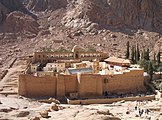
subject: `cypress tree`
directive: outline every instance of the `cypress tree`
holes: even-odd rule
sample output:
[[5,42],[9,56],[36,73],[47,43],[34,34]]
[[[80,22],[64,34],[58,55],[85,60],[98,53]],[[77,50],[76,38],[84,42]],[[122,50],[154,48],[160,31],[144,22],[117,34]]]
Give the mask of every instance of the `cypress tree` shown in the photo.
[[129,49],[130,47],[129,41],[128,40],[126,44],[127,48],[126,55],[126,59],[129,59],[130,53]]
[[157,55],[157,61],[158,65],[159,65],[161,61],[160,60],[160,50]]
[[144,48],[141,54],[141,60],[144,60],[144,53],[145,51]]
[[153,63],[149,61],[148,66],[148,70],[147,71],[150,76],[151,81],[152,80],[154,69],[152,64]]
[[154,62],[156,62],[156,53],[154,51]]
[[135,53],[134,46],[132,46],[131,55],[131,59],[134,64],[135,60],[135,54],[134,51]]
[[137,58],[136,54],[137,54],[136,48],[134,48],[134,63],[137,63]]
[[136,50],[137,48],[136,53],[136,61],[139,61],[140,59],[140,52],[138,44],[137,43],[137,47]]
[[143,55],[144,60],[147,60],[147,53],[144,48]]
[[146,60],[150,61],[148,60],[150,60],[149,51],[149,47],[146,52]]

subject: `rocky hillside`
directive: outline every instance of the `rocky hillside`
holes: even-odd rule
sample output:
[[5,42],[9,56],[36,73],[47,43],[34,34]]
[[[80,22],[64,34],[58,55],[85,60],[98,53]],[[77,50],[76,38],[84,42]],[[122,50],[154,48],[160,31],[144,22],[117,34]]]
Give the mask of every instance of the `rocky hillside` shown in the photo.
[[[155,50],[155,52],[159,49],[159,45],[157,43],[161,42],[160,38],[162,33],[162,0],[0,0],[0,43],[2,46],[0,50],[0,58],[2,58],[3,63],[9,61],[11,57],[20,56],[30,54],[35,50],[39,50],[43,48],[57,49],[63,47],[70,50],[73,46],[73,45],[77,44],[86,49],[93,48],[97,50],[108,52],[111,55],[119,56],[123,56],[125,51],[125,45],[127,41],[130,41],[131,45],[138,43],[141,49],[146,48],[144,49],[150,48],[150,56]],[[16,48],[22,49],[17,53],[15,53],[12,47]]]

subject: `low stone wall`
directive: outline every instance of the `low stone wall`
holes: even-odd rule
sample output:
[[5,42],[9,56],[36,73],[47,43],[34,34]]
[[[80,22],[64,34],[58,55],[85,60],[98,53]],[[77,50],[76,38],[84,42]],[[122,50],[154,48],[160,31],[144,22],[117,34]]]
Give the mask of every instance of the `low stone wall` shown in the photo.
[[155,95],[150,95],[148,96],[136,97],[132,97],[118,98],[104,99],[93,99],[79,100],[70,100],[69,99],[68,104],[75,104],[73,105],[82,104],[110,104],[114,102],[123,101],[121,100],[128,101],[132,101],[141,100],[139,101],[148,100],[154,100],[155,99]]

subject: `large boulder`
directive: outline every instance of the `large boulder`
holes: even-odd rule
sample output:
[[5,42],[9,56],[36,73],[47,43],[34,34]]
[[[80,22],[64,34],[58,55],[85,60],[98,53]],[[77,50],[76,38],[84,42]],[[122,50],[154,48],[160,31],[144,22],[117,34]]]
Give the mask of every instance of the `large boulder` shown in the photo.
[[15,116],[18,117],[26,117],[31,113],[28,111],[21,111]]
[[59,110],[59,106],[55,103],[53,103],[55,102],[51,103],[50,110],[52,111],[55,110],[53,111],[58,111]]
[[48,111],[46,110],[42,111],[41,110],[40,114],[42,118],[49,118],[48,113]]

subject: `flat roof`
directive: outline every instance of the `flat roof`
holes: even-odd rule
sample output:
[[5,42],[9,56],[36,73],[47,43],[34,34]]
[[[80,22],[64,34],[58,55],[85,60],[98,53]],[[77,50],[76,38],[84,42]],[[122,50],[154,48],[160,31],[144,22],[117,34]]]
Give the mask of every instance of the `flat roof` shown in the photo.
[[126,64],[130,64],[131,63],[129,59],[118,58],[116,57],[110,57],[104,60],[104,61],[108,62],[121,63],[122,65],[122,63]]
[[71,74],[84,73],[88,73],[93,71],[92,68],[82,68],[78,69],[72,68],[68,68],[68,70]]

